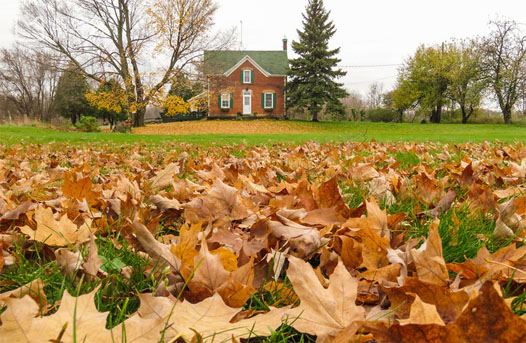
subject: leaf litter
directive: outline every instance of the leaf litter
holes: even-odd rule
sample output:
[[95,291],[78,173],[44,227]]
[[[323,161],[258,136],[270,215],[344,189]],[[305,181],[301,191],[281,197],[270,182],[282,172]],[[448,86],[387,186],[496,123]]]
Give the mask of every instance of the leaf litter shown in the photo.
[[[156,148],[137,145],[110,146],[92,143],[82,147],[65,144],[0,147],[0,288],[1,319],[0,342],[217,342],[262,340],[287,326],[320,342],[464,342],[483,341],[516,342],[525,340],[526,324],[516,307],[526,292],[526,194],[526,147],[521,144],[507,145],[496,143],[449,145],[426,143],[361,143],[321,144],[311,142],[301,145],[200,147],[180,143]],[[126,249],[146,264],[142,277],[156,282],[134,291],[140,302],[138,309],[123,314],[117,323],[108,325],[108,313],[98,310],[98,290],[111,284],[111,278],[130,279],[134,269],[119,259],[103,256],[100,247],[108,242],[116,249]],[[39,278],[18,284],[2,277],[22,266],[22,255],[53,260],[66,280],[72,280],[79,290],[85,281],[99,286],[73,297],[66,289],[56,302],[48,302],[49,285]],[[483,233],[461,230],[476,215],[491,228]],[[445,253],[444,246],[467,249],[463,258],[457,261]],[[408,155],[419,157],[406,162],[399,159]]]

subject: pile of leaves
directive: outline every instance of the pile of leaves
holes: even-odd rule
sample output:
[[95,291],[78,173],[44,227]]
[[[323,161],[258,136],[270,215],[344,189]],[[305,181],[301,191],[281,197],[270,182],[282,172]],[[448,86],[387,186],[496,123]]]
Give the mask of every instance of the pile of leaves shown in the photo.
[[526,340],[525,300],[526,268],[526,194],[526,146],[494,143],[453,145],[363,142],[359,143],[258,146],[202,147],[182,144],[153,147],[138,145],[46,145],[0,146],[0,321],[0,342],[220,342],[227,341],[406,342],[514,342]]

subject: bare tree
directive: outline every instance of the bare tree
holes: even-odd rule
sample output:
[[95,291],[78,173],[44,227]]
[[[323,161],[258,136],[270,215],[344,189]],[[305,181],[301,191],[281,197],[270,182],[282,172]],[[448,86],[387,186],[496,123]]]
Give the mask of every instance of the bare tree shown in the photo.
[[6,100],[14,106],[18,115],[25,116],[42,121],[49,121],[52,117],[54,113],[54,99],[56,87],[60,72],[56,66],[60,63],[53,55],[43,52],[33,52],[25,50],[18,45],[11,49],[2,49],[0,52],[0,88]]
[[[128,109],[134,126],[144,126],[144,116],[146,105],[162,92],[163,88],[179,73],[201,54],[202,50],[210,47],[210,42],[215,40],[208,35],[217,6],[212,0],[159,0],[155,1],[137,0],[26,0],[22,7],[23,18],[17,23],[23,37],[62,54],[74,64],[88,77],[99,82],[108,79],[118,78],[127,92]],[[163,68],[155,68],[151,66],[163,64]]]
[[505,123],[511,123],[511,119],[512,111],[519,97],[521,88],[526,80],[524,73],[524,63],[526,59],[526,35],[522,32],[514,21],[497,21],[492,23],[495,28],[490,35],[484,39],[481,47],[484,53],[484,71],[493,90],[504,118]]
[[382,83],[378,83],[376,82],[370,85],[369,91],[367,95],[367,104],[370,109],[374,109],[379,108],[382,106],[383,102],[383,97],[384,93],[383,88],[384,88]]

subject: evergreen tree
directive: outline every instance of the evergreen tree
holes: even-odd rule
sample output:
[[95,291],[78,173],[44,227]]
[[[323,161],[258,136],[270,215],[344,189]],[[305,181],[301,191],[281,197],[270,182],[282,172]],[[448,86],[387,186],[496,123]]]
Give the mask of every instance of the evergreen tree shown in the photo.
[[82,115],[92,115],[94,110],[88,103],[85,95],[90,89],[86,78],[76,67],[72,66],[64,71],[57,84],[56,95],[56,111],[62,116],[71,120],[73,125],[79,120]]
[[326,105],[326,111],[339,115],[344,114],[345,110],[340,100],[348,95],[342,84],[334,80],[346,75],[341,69],[334,69],[341,60],[335,57],[339,52],[340,48],[329,50],[329,41],[336,31],[335,26],[329,19],[330,12],[326,11],[323,4],[323,0],[309,0],[306,10],[306,14],[303,14],[303,31],[297,30],[299,37],[299,42],[292,42],[292,49],[301,57],[290,60],[289,81],[287,86],[288,102],[288,107],[295,107],[306,108],[314,121],[318,121],[318,115]]
[[181,97],[185,101],[187,101],[193,97],[197,95],[203,91],[203,87],[201,83],[197,82],[192,83],[187,76],[181,73],[177,75],[167,95],[171,96],[175,95]]

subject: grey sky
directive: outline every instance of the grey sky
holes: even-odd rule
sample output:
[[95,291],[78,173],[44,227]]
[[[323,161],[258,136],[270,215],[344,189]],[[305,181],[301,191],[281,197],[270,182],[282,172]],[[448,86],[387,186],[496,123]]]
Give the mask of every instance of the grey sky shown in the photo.
[[[415,51],[419,44],[437,44],[451,38],[471,37],[488,33],[488,21],[500,17],[526,23],[526,0],[443,0],[439,1],[419,0],[371,0],[367,1],[325,0],[325,7],[331,11],[331,18],[335,23],[337,31],[331,42],[332,47],[341,47],[340,57],[343,65],[380,65],[401,63]],[[243,48],[254,50],[281,50],[281,40],[285,35],[289,40],[289,52],[291,41],[297,39],[296,29],[301,28],[302,15],[308,0],[218,0],[220,8],[216,17],[216,29],[238,26],[243,20]],[[397,66],[369,68],[346,68],[348,75],[342,79],[348,89],[355,90],[365,93],[372,82],[383,83],[386,91],[392,87],[397,75]],[[19,0],[0,0],[2,5],[0,25],[0,46],[8,46],[13,40],[12,28],[16,19]],[[290,51],[289,56],[295,56]]]

